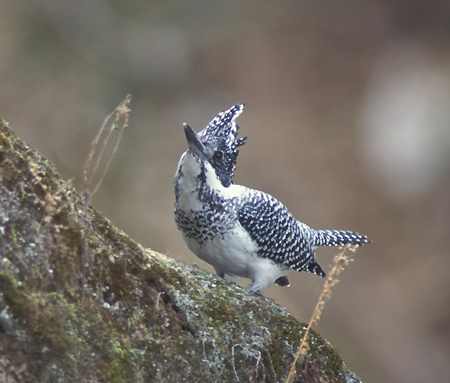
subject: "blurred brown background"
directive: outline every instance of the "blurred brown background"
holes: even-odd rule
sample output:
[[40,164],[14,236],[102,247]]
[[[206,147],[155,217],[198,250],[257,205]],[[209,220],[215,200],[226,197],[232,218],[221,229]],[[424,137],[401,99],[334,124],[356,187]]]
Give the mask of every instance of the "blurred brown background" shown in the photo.
[[[0,116],[10,122],[20,137],[51,159],[65,178],[72,178],[81,192],[81,172],[90,143],[102,121],[129,92],[132,96],[130,124],[105,181],[92,203],[114,222],[145,246],[186,262],[202,264],[183,244],[173,221],[173,177],[180,154],[187,148],[182,126],[185,121],[199,131],[219,112],[240,101],[247,105],[238,121],[242,134],[249,137],[240,154],[235,181],[268,192],[282,201],[297,218],[315,228],[352,229],[368,235],[374,243],[358,250],[355,261],[346,269],[325,308],[318,330],[335,346],[352,369],[368,382],[448,382],[450,371],[450,4],[447,0],[387,0],[221,1],[155,1],[59,0],[0,1]],[[291,273],[291,288],[272,287],[267,293],[301,320],[308,321],[322,286],[322,279],[306,273]],[[336,251],[332,249],[319,249],[318,262],[327,270]]]

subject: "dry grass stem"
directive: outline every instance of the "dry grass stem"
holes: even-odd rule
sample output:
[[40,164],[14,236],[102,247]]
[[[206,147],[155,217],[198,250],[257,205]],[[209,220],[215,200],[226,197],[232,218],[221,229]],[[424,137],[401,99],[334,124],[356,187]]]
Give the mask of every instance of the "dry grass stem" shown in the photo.
[[[131,95],[127,95],[127,96],[112,113],[105,118],[97,134],[91,144],[91,148],[87,157],[84,167],[83,175],[85,204],[87,205],[99,188],[106,174],[119,145],[123,134],[124,129],[128,127],[128,122],[130,110],[128,106],[131,100]],[[118,134],[116,140],[115,145],[102,173],[92,191],[90,190],[104,155],[105,150],[112,136],[114,130],[118,130]],[[110,123],[108,132],[101,146],[100,151],[96,157],[96,153],[102,136],[107,127]]]
[[[121,141],[124,129],[128,127],[129,113],[130,113],[129,104],[131,100],[131,95],[128,95],[117,107],[114,111],[105,118],[93,141],[84,165],[83,173],[84,193],[83,191],[84,203],[84,232],[82,240],[82,271],[83,282],[81,298],[81,302],[84,303],[84,295],[86,279],[85,274],[89,268],[89,264],[87,236],[91,229],[91,222],[89,216],[86,212],[89,204],[93,196],[98,190],[106,174]],[[93,187],[91,192],[91,188],[95,179],[106,150],[114,131],[118,130],[118,134],[114,146],[101,174]],[[102,143],[98,154],[96,154],[99,147],[101,139],[104,133],[107,129],[107,133]],[[103,269],[100,267],[101,272],[99,288],[99,297],[101,294],[101,282]]]
[[355,245],[347,244],[342,249],[340,253],[335,256],[331,271],[329,273],[310,320],[302,339],[297,353],[292,364],[288,375],[284,383],[291,383],[295,377],[296,371],[295,366],[300,356],[305,357],[309,350],[309,346],[307,342],[307,338],[309,334],[310,329],[313,324],[318,324],[320,317],[325,305],[325,302],[331,298],[331,290],[339,281],[337,278],[343,270],[353,259],[345,254],[347,250],[355,252],[357,248]]

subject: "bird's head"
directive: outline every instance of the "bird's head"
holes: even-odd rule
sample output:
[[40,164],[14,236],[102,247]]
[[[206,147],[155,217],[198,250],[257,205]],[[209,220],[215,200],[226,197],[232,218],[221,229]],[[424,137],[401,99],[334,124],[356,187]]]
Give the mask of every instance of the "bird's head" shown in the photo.
[[216,175],[224,187],[228,187],[232,182],[232,178],[239,150],[236,149],[244,144],[246,137],[237,139],[238,127],[235,120],[242,112],[244,108],[244,104],[237,104],[229,109],[218,114],[204,129],[197,133],[188,125],[184,124],[185,132],[189,147],[188,153],[192,154],[200,161],[208,164],[213,168]]

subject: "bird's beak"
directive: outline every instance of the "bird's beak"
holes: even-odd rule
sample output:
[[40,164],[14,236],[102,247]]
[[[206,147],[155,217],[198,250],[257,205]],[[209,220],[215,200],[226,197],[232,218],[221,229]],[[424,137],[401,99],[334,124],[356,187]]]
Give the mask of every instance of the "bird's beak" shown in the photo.
[[189,149],[199,156],[199,157],[204,159],[207,160],[207,151],[205,146],[199,139],[197,134],[190,126],[185,123],[184,122],[184,127],[187,140],[188,141]]

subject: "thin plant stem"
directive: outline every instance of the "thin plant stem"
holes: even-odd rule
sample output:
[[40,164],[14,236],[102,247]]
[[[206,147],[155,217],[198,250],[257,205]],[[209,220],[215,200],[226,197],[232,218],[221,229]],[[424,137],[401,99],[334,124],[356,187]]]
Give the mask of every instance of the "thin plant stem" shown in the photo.
[[284,383],[288,383],[292,382],[296,374],[296,364],[301,355],[304,358],[309,350],[309,346],[307,340],[312,324],[318,324],[320,317],[325,305],[325,302],[331,298],[331,288],[335,286],[339,281],[337,277],[343,270],[353,259],[345,254],[347,250],[354,252],[357,250],[357,246],[351,244],[347,244],[342,248],[341,252],[334,257],[332,268],[324,284],[322,291],[309,322],[305,332],[303,335],[300,345],[293,362],[292,362],[289,373]]
[[[94,139],[85,162],[83,171],[84,193],[84,233],[82,239],[82,275],[83,281],[82,286],[81,302],[84,303],[84,297],[86,278],[85,274],[89,266],[88,249],[88,233],[92,230],[91,221],[87,212],[89,204],[93,196],[98,190],[106,174],[121,141],[124,129],[128,127],[129,114],[131,111],[128,106],[131,100],[131,95],[128,95],[117,107],[114,111],[105,118]],[[111,154],[97,182],[91,192],[91,187],[98,171],[107,146],[112,136],[114,130],[119,130],[117,138]],[[108,133],[101,146],[99,154],[96,157],[96,152],[99,146],[99,143],[109,123],[110,125]],[[100,279],[99,291],[101,291],[101,281]]]
[[[98,190],[109,168],[109,167],[121,141],[124,129],[128,127],[128,122],[130,110],[128,106],[131,100],[131,96],[129,94],[119,105],[114,111],[105,118],[97,134],[91,144],[91,148],[86,160],[83,173],[85,202],[91,200],[93,196]],[[97,183],[91,192],[90,190],[93,182],[96,175],[106,148],[115,129],[119,131],[114,148],[102,173]],[[114,120],[111,125],[108,133],[101,146],[100,152],[94,161],[99,142],[108,124],[114,115]],[[93,161],[95,163],[93,168],[91,168]]]

